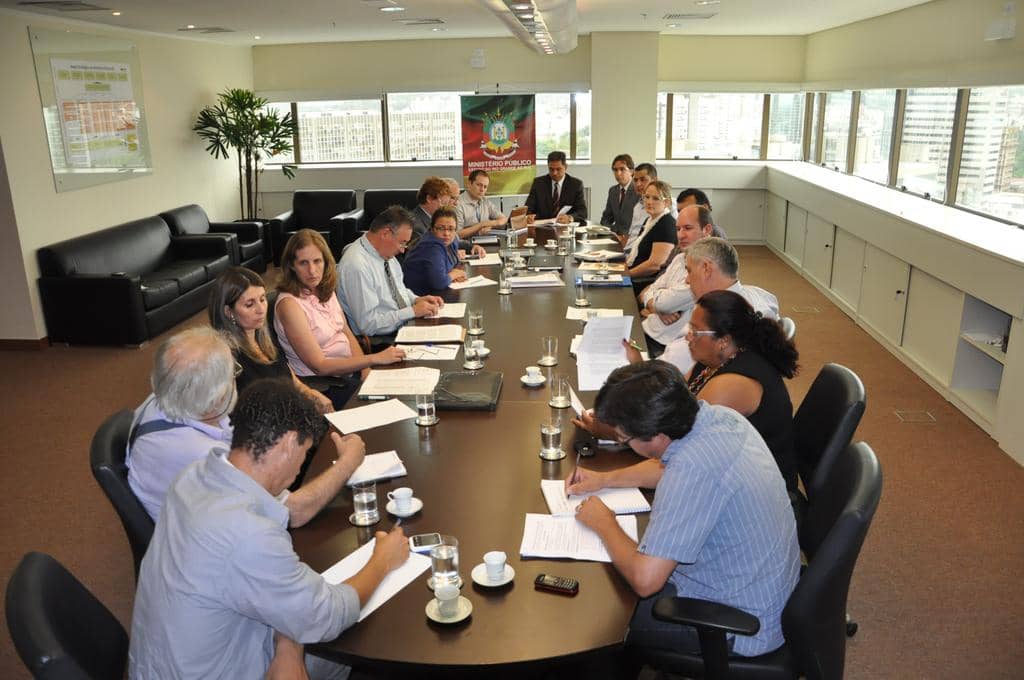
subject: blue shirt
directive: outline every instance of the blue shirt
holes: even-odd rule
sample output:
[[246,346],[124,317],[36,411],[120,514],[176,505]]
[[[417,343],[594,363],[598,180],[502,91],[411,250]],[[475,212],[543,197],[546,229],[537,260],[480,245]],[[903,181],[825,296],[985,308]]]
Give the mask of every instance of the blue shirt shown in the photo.
[[287,529],[289,510],[253,480],[226,460],[226,450],[219,449],[185,469],[167,495],[164,508],[141,566],[133,613],[129,655],[129,678],[263,678],[274,654],[274,630],[302,644],[331,640],[355,623],[361,610],[357,592],[347,584],[330,585],[296,556]]
[[384,268],[385,260],[364,235],[347,247],[337,267],[338,275],[337,296],[356,335],[387,335],[395,332],[406,322],[414,317],[413,305],[417,296],[415,292],[405,287],[401,264],[393,257],[387,260],[389,269],[396,286],[407,305],[400,306],[396,303],[388,285]]
[[749,657],[775,650],[784,643],[780,616],[798,579],[800,563],[796,525],[785,484],[777,466],[762,438],[743,416],[729,408],[701,402],[694,428],[682,439],[672,442],[661,459],[665,467],[655,495],[650,521],[638,548],[639,552],[680,563],[669,577],[680,597],[698,598],[728,604],[758,617],[761,628],[756,636],[735,636],[733,652]]

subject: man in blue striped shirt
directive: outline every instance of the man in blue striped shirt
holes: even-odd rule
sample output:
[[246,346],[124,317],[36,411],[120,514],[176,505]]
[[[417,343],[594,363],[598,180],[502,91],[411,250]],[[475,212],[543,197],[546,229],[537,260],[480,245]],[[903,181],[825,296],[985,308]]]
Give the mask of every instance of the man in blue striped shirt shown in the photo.
[[600,535],[615,565],[642,599],[630,625],[627,643],[671,647],[682,650],[700,650],[695,629],[657,621],[650,613],[655,601],[664,594],[704,599],[731,605],[758,617],[761,627],[757,635],[730,640],[733,654],[752,656],[770,652],[784,644],[780,616],[799,576],[799,550],[795,521],[782,476],[762,438],[746,419],[731,409],[694,400],[679,369],[662,361],[649,361],[619,368],[610,375],[594,403],[598,418],[614,427],[621,441],[649,460],[622,469],[604,473],[580,469],[565,482],[569,493],[583,493],[607,487],[635,487],[656,488],[651,518],[639,546],[620,529],[611,511],[595,496],[580,504],[577,519]]

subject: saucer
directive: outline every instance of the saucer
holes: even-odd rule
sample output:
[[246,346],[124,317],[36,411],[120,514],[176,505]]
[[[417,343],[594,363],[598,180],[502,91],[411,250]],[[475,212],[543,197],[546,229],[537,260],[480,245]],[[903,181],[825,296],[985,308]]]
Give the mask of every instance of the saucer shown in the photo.
[[397,511],[397,503],[393,500],[389,500],[385,508],[387,512],[401,518],[410,517],[423,509],[423,501],[414,497],[411,500],[411,508],[406,512],[402,513]]
[[439,611],[439,607],[436,598],[429,601],[426,606],[425,611],[428,618],[438,623],[447,624],[457,623],[462,621],[469,617],[473,610],[473,606],[470,600],[463,596],[459,596],[457,603],[457,611],[453,616],[447,617],[442,617]]
[[541,375],[535,380],[530,379],[527,375],[523,375],[520,379],[522,383],[530,387],[536,387],[544,384],[546,380],[545,376]]
[[549,250],[553,250],[557,249],[557,243],[550,241],[549,241],[545,243],[544,248]]
[[491,581],[488,577],[485,563],[480,563],[471,571],[471,577],[474,583],[483,587],[498,587],[503,586],[511,582],[515,576],[515,571],[509,564],[505,563],[505,571],[503,577],[497,581]]
[[369,521],[364,521],[360,522],[356,520],[356,514],[352,513],[349,517],[350,523],[356,526],[371,526],[377,524],[380,520],[379,513],[376,518]]
[[477,351],[478,357],[482,359],[488,357],[491,352],[491,348],[486,347]]

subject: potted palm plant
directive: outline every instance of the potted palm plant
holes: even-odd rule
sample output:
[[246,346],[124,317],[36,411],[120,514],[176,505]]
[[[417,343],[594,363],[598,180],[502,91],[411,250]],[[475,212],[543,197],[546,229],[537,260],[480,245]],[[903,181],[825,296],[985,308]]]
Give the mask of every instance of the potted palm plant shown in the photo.
[[[192,128],[207,143],[206,150],[216,158],[229,158],[232,150],[237,153],[241,218],[248,220],[256,219],[259,182],[263,161],[272,156],[292,151],[297,125],[290,112],[280,115],[278,111],[267,108],[268,101],[247,89],[228,89],[218,95],[218,102],[201,110]],[[289,179],[294,177],[295,164],[282,164],[282,171]]]

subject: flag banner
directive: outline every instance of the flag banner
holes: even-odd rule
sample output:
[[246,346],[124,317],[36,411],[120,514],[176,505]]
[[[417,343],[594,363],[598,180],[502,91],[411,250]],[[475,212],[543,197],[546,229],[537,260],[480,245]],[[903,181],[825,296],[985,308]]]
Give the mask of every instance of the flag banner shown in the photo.
[[488,173],[490,181],[488,193],[494,195],[527,194],[536,175],[535,96],[531,95],[477,95],[461,97],[463,153],[463,179],[475,170],[482,169]]

